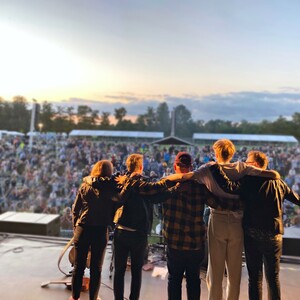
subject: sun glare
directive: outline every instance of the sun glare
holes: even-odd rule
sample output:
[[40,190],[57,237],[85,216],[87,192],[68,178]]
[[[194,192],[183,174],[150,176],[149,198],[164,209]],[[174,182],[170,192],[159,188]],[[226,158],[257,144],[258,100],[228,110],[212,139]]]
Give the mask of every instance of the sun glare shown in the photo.
[[1,48],[0,49],[0,62],[1,70],[0,74],[1,96],[5,98],[17,95],[30,96],[34,98],[45,97],[60,99],[82,94],[83,90],[87,90],[92,78],[96,77],[101,80],[99,73],[89,62],[76,56],[68,51],[61,45],[55,44],[45,37],[38,37],[8,25],[0,23]]

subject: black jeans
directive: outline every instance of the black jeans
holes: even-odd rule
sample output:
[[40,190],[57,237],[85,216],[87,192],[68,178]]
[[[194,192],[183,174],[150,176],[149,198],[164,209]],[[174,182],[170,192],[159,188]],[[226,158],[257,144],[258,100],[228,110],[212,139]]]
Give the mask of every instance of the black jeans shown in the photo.
[[169,275],[168,276],[168,300],[182,300],[182,280],[185,272],[186,280],[186,284],[188,300],[199,300],[201,292],[201,286],[200,271],[201,263],[204,257],[204,244],[202,250],[181,250],[173,249],[167,246],[167,263]]
[[87,257],[89,248],[91,249],[90,274],[90,278],[89,291],[90,300],[95,300],[97,299],[100,286],[101,274],[104,256],[108,237],[107,232],[107,226],[76,226],[74,234],[75,256],[75,260],[74,267],[72,275],[72,295],[74,299],[79,299],[82,286],[82,280],[86,266]]
[[280,259],[282,251],[282,235],[278,235],[272,239],[256,239],[246,234],[245,233],[244,240],[246,262],[248,271],[249,279],[248,294],[250,300],[261,300],[262,298],[263,263],[265,268],[265,273],[268,290],[268,300],[274,300],[281,299],[280,288],[279,276],[280,266]]
[[135,300],[139,299],[140,292],[142,279],[142,267],[144,263],[144,255],[147,243],[147,235],[136,231],[135,232],[118,229],[116,229],[114,236],[114,254],[115,262],[114,285],[114,294],[115,300],[123,300],[124,294],[124,278],[126,270],[127,262],[128,255],[130,254],[131,260],[131,289],[129,299],[131,300]]

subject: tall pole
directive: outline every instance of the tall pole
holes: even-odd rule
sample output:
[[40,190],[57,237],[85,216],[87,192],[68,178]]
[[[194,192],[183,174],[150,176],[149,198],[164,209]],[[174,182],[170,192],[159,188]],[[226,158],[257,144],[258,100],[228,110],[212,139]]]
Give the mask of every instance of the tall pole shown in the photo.
[[30,130],[29,145],[29,150],[31,153],[32,149],[33,139],[33,134],[35,130],[34,126],[35,122],[36,108],[36,101],[37,100],[33,99],[33,102],[31,114]]
[[175,109],[174,107],[171,113],[171,136],[175,136]]

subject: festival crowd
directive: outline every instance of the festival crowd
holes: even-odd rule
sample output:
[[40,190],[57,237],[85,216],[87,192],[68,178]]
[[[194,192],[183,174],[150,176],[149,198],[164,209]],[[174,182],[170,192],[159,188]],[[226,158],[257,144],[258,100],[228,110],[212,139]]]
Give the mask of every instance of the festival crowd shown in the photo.
[[[0,140],[0,213],[8,211],[28,212],[57,214],[61,215],[61,229],[72,229],[71,214],[71,207],[83,178],[89,174],[93,164],[102,159],[107,159],[111,161],[114,167],[114,172],[125,173],[126,169],[125,161],[129,154],[140,153],[144,155],[144,174],[155,181],[155,180],[173,173],[173,163],[177,153],[183,150],[189,151],[193,158],[193,169],[195,170],[203,164],[215,159],[212,145],[198,146],[160,146],[139,142],[125,142],[99,141],[86,138],[72,138],[58,135],[54,136],[39,135],[35,137],[31,149],[27,138],[21,137],[5,137]],[[269,162],[268,169],[277,170],[288,186],[298,193],[300,192],[300,146],[289,147],[282,145],[276,145],[267,144],[258,146],[237,147],[233,161],[245,161],[249,150],[258,150],[263,152],[267,155]],[[285,202],[284,225],[289,226],[293,225],[300,226],[300,213],[298,207],[289,202]]]

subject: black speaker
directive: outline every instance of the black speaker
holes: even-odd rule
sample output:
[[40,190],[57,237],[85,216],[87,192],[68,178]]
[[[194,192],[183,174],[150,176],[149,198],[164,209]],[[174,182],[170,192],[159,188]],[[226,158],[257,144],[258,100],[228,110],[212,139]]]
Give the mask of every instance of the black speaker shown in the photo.
[[289,256],[299,256],[300,258],[300,238],[285,238],[284,236],[283,241],[282,255]]
[[57,214],[47,214],[35,213],[19,212],[9,211],[0,215],[0,232],[16,233],[27,234],[41,235],[50,236],[59,236],[60,232],[60,216]]
[[282,254],[286,256],[299,256],[300,258],[300,227],[296,226],[292,226],[290,227],[285,227],[284,230],[283,241],[283,245]]

